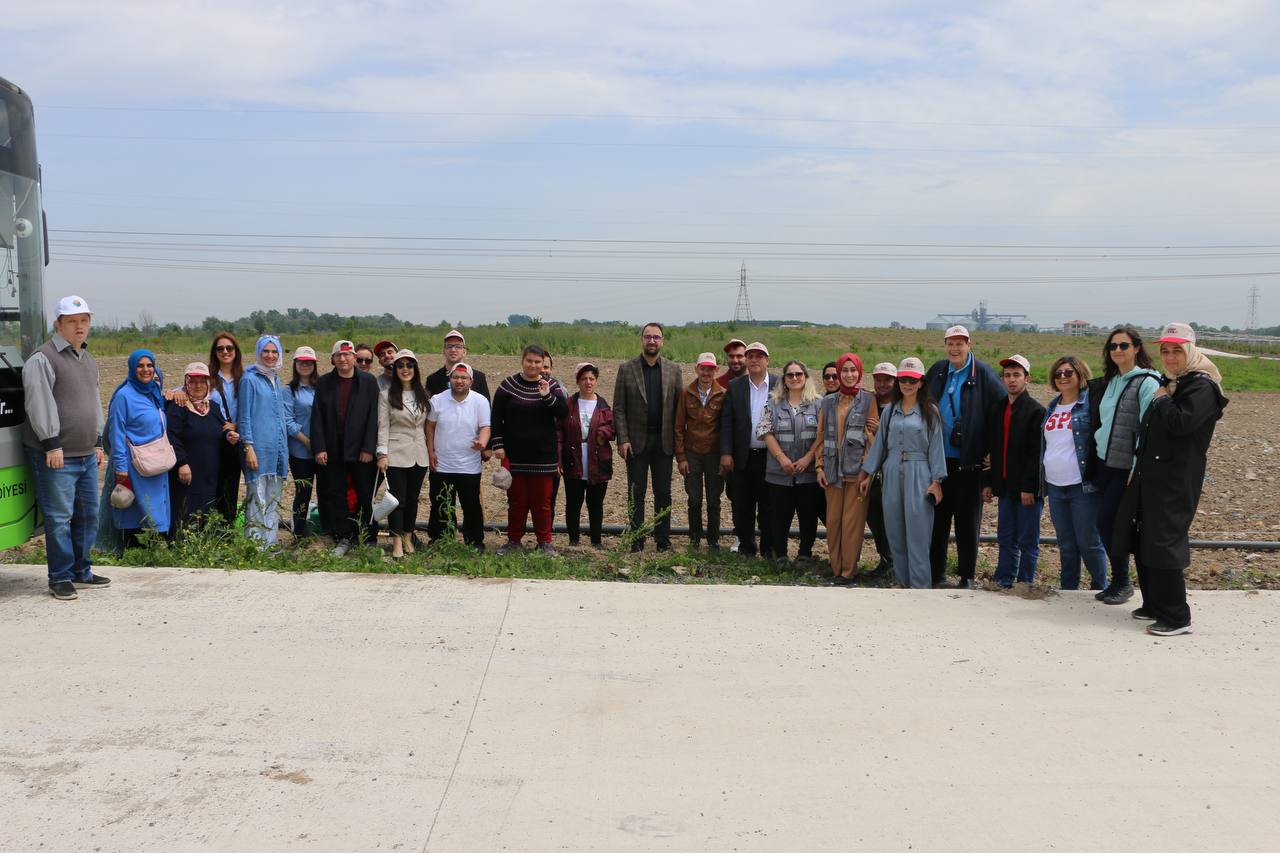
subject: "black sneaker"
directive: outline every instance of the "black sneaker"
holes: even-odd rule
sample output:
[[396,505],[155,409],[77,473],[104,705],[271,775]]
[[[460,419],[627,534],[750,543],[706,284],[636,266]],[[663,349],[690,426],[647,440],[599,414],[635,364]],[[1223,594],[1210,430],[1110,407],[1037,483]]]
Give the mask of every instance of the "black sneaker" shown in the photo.
[[79,597],[75,587],[72,581],[64,581],[49,584],[50,594],[58,600],[73,600]]
[[1147,633],[1158,636],[1174,636],[1191,633],[1191,625],[1187,625],[1176,627],[1158,621],[1147,627]]
[[74,587],[78,589],[91,588],[99,588],[109,586],[111,582],[109,578],[99,575],[92,575],[89,580],[73,580]]
[[1126,603],[1133,597],[1134,589],[1132,585],[1127,585],[1110,591],[1104,590],[1105,595],[1100,599],[1105,605],[1120,605]]
[[1141,621],[1156,621],[1156,617],[1143,607],[1139,607],[1131,612],[1131,618]]
[[1115,591],[1109,586],[1095,593],[1095,600],[1102,601],[1109,595]]
[[974,590],[979,588],[977,582],[971,578],[960,578],[955,584],[955,588],[962,589]]

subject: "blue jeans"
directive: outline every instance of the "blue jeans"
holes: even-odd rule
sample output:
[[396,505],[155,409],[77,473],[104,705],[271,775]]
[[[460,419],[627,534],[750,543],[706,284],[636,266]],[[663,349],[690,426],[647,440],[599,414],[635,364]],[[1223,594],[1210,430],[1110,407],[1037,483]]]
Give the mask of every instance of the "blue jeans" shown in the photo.
[[1038,563],[1040,524],[1044,506],[1042,500],[1038,499],[1030,506],[1024,506],[1018,491],[998,497],[998,533],[999,554],[995,580],[1000,586],[1008,588],[1015,582],[1033,583]]
[[1096,493],[1085,492],[1081,484],[1062,487],[1048,484],[1048,496],[1051,518],[1058,540],[1061,562],[1061,590],[1078,589],[1080,578],[1080,564],[1083,559],[1091,578],[1091,589],[1102,590],[1106,585],[1108,562],[1106,552],[1097,529],[1098,502]]
[[89,580],[93,577],[90,554],[96,538],[98,523],[98,467],[95,453],[82,457],[65,457],[62,469],[49,468],[45,460],[45,452],[24,448],[35,479],[36,499],[44,522],[49,583]]

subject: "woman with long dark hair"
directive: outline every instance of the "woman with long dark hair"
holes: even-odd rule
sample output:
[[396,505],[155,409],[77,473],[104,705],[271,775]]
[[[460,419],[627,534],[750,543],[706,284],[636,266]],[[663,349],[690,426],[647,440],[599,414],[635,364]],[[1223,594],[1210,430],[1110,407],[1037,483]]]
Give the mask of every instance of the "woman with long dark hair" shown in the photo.
[[1095,480],[1098,507],[1097,528],[1109,559],[1111,571],[1108,586],[1094,596],[1108,605],[1124,604],[1133,596],[1133,588],[1129,578],[1128,554],[1114,552],[1112,547],[1118,509],[1134,462],[1140,425],[1160,386],[1160,374],[1154,368],[1139,331],[1130,325],[1121,325],[1112,330],[1102,350],[1104,372],[1095,435],[1097,462]]
[[568,399],[570,416],[561,420],[561,457],[566,493],[566,523],[570,545],[578,545],[580,540],[581,509],[585,500],[588,512],[590,542],[595,547],[601,549],[604,499],[612,471],[611,442],[615,436],[613,412],[605,398],[595,392],[599,369],[593,364],[585,362],[576,366],[576,379],[579,390]]
[[210,400],[217,403],[232,426],[230,433],[231,440],[222,447],[219,465],[216,506],[218,511],[228,524],[234,523],[238,507],[242,470],[238,428],[240,380],[243,376],[243,359],[240,344],[232,332],[224,330],[216,333],[213,337],[207,362],[211,373]]
[[295,489],[292,507],[292,529],[295,540],[309,535],[308,512],[316,475],[316,466],[310,444],[311,416],[315,395],[315,386],[318,376],[317,358],[313,347],[301,346],[294,352],[292,377],[284,390],[284,405],[289,454],[289,468]]
[[942,417],[923,380],[925,369],[919,358],[909,357],[899,364],[892,403],[886,409],[864,465],[858,488],[864,497],[869,493],[870,480],[878,471],[882,473],[882,502],[886,532],[889,538],[897,585],[926,590],[932,582],[929,548],[932,535],[934,508],[942,496],[941,483],[947,476]]
[[415,550],[412,542],[423,481],[428,471],[429,457],[425,426],[430,410],[430,399],[422,383],[417,357],[410,349],[396,351],[392,366],[394,374],[387,388],[379,393],[378,416],[377,463],[379,470],[386,474],[388,487],[399,503],[387,520],[392,540],[391,556],[398,559]]
[[1188,324],[1172,323],[1165,326],[1158,342],[1165,383],[1151,404],[1143,423],[1134,472],[1121,507],[1117,549],[1133,553],[1144,603],[1133,614],[1134,619],[1154,621],[1146,630],[1156,636],[1172,636],[1191,632],[1191,614],[1186,598],[1184,570],[1190,565],[1189,528],[1195,517],[1205,475],[1207,450],[1228,401],[1221,388],[1221,376],[1216,366],[1197,349],[1195,332]]

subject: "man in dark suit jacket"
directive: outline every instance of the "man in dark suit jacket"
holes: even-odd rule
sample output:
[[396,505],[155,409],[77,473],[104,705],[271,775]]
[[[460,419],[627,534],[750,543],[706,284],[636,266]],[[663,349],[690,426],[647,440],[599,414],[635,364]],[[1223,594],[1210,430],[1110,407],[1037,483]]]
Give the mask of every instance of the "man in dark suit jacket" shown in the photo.
[[[429,395],[433,396],[450,389],[450,377],[455,366],[463,362],[468,353],[463,334],[458,329],[451,329],[445,336],[443,343],[444,366],[424,378],[424,385]],[[473,378],[471,390],[482,395],[492,403],[492,396],[488,387],[486,375],[481,371],[472,368]]]
[[[671,481],[674,457],[674,428],[676,407],[683,382],[680,366],[660,355],[664,339],[664,330],[660,323],[649,323],[642,328],[642,354],[620,365],[616,380],[613,404],[619,454],[627,464],[628,492],[632,507],[629,529],[637,531],[644,523],[647,480],[652,475],[655,516],[661,515],[654,527],[654,536],[658,551],[670,550]],[[632,551],[643,550],[644,538],[632,542]]]
[[987,414],[990,467],[983,472],[983,499],[986,504],[998,499],[998,530],[999,552],[995,580],[1003,588],[1010,588],[1014,582],[1033,583],[1038,563],[1040,527],[1044,504],[1040,491],[1040,447],[1045,409],[1027,390],[1030,362],[1020,354],[1001,360],[1002,378],[1009,396],[991,404]]
[[[372,374],[355,369],[355,348],[351,341],[339,340],[331,348],[331,361],[335,369],[317,379],[310,431],[311,445],[317,467],[317,495],[329,531],[336,541],[334,556],[344,556],[362,531],[366,543],[375,543],[377,531],[372,519],[372,500],[375,484],[374,452],[377,444],[377,414],[379,391],[377,380]],[[348,481],[356,493],[357,505],[355,516],[349,511],[347,500]]]
[[756,527],[759,527],[759,555],[766,558],[773,555],[770,490],[765,482],[765,469],[767,454],[763,440],[756,437],[755,432],[769,394],[779,382],[778,376],[768,373],[769,352],[763,343],[753,342],[746,347],[747,374],[730,381],[721,415],[720,446],[721,457],[720,464],[721,474],[727,478],[735,532],[739,541],[738,553],[751,556],[757,553]]

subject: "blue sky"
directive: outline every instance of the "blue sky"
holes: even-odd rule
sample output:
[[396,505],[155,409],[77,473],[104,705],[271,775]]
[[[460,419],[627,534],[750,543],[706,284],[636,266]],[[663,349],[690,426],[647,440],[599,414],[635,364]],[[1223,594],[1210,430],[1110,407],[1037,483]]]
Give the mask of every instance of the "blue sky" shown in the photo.
[[80,291],[105,320],[128,323],[147,310],[163,323],[292,306],[475,323],[523,312],[551,319],[725,319],[733,312],[739,263],[747,262],[755,315],[858,324],[923,324],[934,312],[965,312],[979,302],[1050,326],[1068,319],[1155,324],[1174,318],[1242,326],[1249,287],[1261,288],[1263,326],[1280,322],[1279,276],[1280,226],[1280,11],[1266,2],[1054,3],[585,3],[239,2],[97,3],[48,1],[5,11],[6,75],[36,101],[54,260],[48,274],[51,294]]

